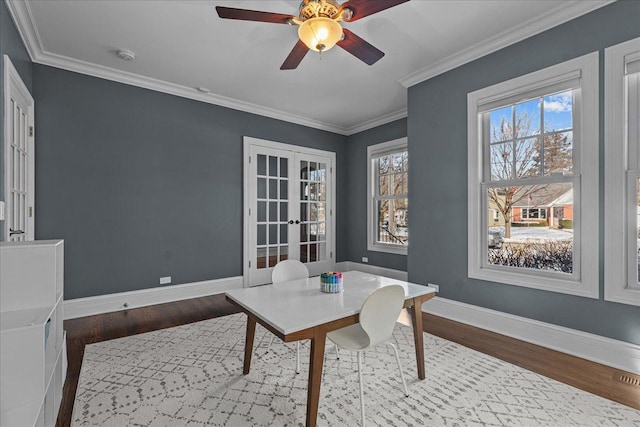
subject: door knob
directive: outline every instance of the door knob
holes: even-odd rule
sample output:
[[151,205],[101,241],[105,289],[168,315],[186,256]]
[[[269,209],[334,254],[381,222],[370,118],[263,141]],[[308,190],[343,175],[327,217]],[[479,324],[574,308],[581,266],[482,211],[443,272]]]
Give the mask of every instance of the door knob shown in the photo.
[[294,224],[294,221],[293,220],[289,220],[288,223],[290,224]]
[[302,222],[298,220],[297,221],[296,219],[295,224],[299,224]]

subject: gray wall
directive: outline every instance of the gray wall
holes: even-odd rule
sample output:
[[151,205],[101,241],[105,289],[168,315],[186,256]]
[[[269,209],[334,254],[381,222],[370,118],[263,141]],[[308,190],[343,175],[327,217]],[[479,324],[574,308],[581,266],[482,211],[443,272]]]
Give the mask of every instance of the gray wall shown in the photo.
[[[5,2],[0,0],[0,58],[4,55],[8,55],[28,89],[32,92],[32,64],[23,43],[7,8]],[[0,133],[0,200],[5,200],[4,163],[4,129]],[[0,63],[0,119],[4,119],[4,63]],[[0,223],[0,241],[4,241],[4,223]]]
[[360,262],[363,256],[368,257],[369,264],[389,268],[406,271],[407,265],[407,255],[402,255],[371,251],[367,251],[367,147],[376,144],[400,138],[407,136],[407,119],[402,119],[352,135],[348,137],[347,150],[348,167],[347,173],[347,223],[346,227],[347,245],[346,260]]
[[69,299],[156,287],[160,276],[172,276],[174,284],[242,275],[243,135],[337,152],[337,261],[345,260],[344,228],[346,183],[345,150],[346,137],[332,133],[49,67],[34,64],[34,90],[37,114],[36,235],[36,239],[65,238],[65,298]]
[[[409,91],[409,109],[408,132],[411,163],[409,188],[412,214],[410,251],[408,258],[409,280],[419,283],[431,282],[439,284],[442,297],[621,340],[640,344],[640,308],[597,300],[469,279],[467,273],[467,130],[466,96],[469,92],[598,50],[601,54],[600,81],[600,230],[595,230],[603,239],[603,156],[605,152],[603,137],[603,48],[640,36],[640,2],[620,1],[412,87]],[[600,293],[603,294],[603,243],[600,247]],[[416,212],[420,212],[421,220],[416,221]]]

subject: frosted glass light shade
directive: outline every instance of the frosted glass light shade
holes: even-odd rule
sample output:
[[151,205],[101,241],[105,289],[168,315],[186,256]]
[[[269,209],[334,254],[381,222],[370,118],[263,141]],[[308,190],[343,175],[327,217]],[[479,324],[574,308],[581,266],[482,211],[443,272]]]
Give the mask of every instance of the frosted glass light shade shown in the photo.
[[331,49],[337,42],[341,40],[343,34],[341,25],[337,22],[329,18],[323,17],[316,17],[307,20],[299,26],[298,33],[300,40],[310,49],[316,51],[325,51]]

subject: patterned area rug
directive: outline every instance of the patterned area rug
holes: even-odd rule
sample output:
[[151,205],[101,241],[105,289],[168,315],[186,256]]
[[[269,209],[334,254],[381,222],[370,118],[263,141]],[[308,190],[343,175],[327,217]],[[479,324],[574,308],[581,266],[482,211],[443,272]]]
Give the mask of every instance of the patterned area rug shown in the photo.
[[[124,426],[299,426],[305,423],[309,344],[301,346],[302,371],[295,375],[295,345],[275,341],[270,352],[265,352],[271,335],[258,326],[250,375],[242,376],[242,366],[246,316],[241,313],[197,323],[99,343],[86,346],[74,408],[73,425]],[[426,380],[418,381],[416,372],[412,328],[398,324],[394,332],[410,393],[408,398],[403,395],[393,351],[386,345],[365,353],[364,377],[367,425],[405,426],[640,426],[640,412],[531,372],[440,338],[425,333]],[[320,426],[357,426],[360,421],[356,355],[343,350],[338,361],[332,347],[327,345],[318,420]]]

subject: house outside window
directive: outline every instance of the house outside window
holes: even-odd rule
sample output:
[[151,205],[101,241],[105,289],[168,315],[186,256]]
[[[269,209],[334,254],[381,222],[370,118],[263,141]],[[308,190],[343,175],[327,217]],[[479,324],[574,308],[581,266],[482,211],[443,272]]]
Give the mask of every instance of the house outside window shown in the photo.
[[605,300],[634,305],[640,305],[640,37],[605,49],[605,143],[606,147],[605,166]]
[[368,250],[402,254],[406,255],[407,251],[409,235],[408,227],[409,223],[408,208],[408,161],[407,138],[395,140],[370,146],[367,150],[368,162],[368,224],[367,228]]
[[[598,53],[588,55],[470,93],[468,97],[468,157],[469,179],[468,185],[469,277],[595,298],[598,292]],[[490,207],[496,208],[504,219],[501,226],[486,214],[479,216],[478,212],[488,213]],[[491,245],[491,235],[500,232],[505,239],[500,246]]]

